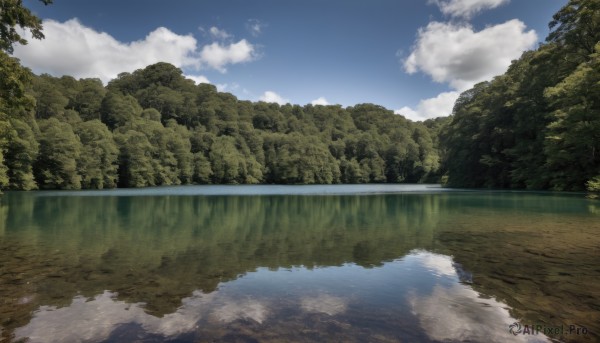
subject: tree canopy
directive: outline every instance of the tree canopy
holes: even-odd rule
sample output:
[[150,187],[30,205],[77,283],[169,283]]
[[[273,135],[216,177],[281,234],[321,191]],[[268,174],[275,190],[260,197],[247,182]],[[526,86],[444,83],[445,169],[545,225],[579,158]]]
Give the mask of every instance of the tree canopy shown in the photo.
[[600,172],[600,45],[600,3],[595,0],[572,0],[553,16],[547,41],[535,51],[525,52],[520,59],[514,61],[506,73],[463,93],[455,105],[451,121],[442,129],[441,144],[445,148],[444,163],[451,185],[463,187],[522,188],[532,189],[581,190],[596,185]]
[[413,122],[376,104],[358,104],[347,108],[337,105],[298,105],[243,101],[208,84],[197,85],[172,64],[160,62],[132,72],[123,72],[105,86],[97,79],[76,79],[70,76],[34,75],[8,54],[15,43],[25,43],[15,30],[16,25],[31,31],[34,38],[42,38],[41,22],[16,0],[0,0],[0,90],[0,189],[136,187],[198,183],[290,183],[310,184],[386,182],[437,182],[441,179],[456,187],[512,188],[597,191],[600,174],[600,6],[597,0],[571,0],[554,15],[546,43],[516,59],[504,74],[477,85],[461,94],[450,117]]
[[[57,188],[61,189],[131,187],[201,183],[275,183],[312,184],[386,182],[419,182],[436,178],[439,162],[436,140],[424,124],[411,122],[382,107],[365,103],[353,107],[280,105],[272,103],[241,101],[231,94],[218,92],[213,85],[197,84],[184,77],[180,69],[166,63],[158,63],[130,73],[122,73],[105,87],[97,79],[79,79],[28,74],[32,85],[24,90],[24,96],[32,102],[30,108],[20,110],[21,119],[10,121],[6,128],[10,133],[5,164],[7,177],[1,181],[4,188],[15,189]],[[6,105],[16,110],[18,104]]]

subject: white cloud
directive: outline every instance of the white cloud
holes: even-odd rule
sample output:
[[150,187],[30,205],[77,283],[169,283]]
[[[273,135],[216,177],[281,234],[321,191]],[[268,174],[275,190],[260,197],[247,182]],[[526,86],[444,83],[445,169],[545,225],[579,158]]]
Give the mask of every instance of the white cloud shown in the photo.
[[[505,304],[500,302],[493,298],[484,297],[479,293],[469,287],[457,283],[447,288],[437,283],[430,295],[419,295],[414,291],[410,292],[408,299],[412,312],[416,315],[423,330],[431,340],[438,341],[504,342],[527,342],[532,343],[551,342],[544,334],[535,335],[520,335],[516,336],[509,332],[508,327],[517,320],[511,316]],[[481,323],[493,323],[493,325],[481,325]]]
[[314,105],[321,105],[326,106],[330,104],[325,97],[320,97],[316,99],[311,101],[311,104]]
[[404,62],[404,69],[410,74],[421,71],[431,76],[435,82],[448,83],[455,89],[461,91],[471,88],[476,83],[487,80],[506,71],[512,60],[518,58],[524,50],[532,48],[537,41],[537,36],[534,30],[527,31],[524,23],[516,19],[500,24],[486,28],[476,33],[470,25],[434,22],[429,23],[427,27],[420,29],[412,53]]
[[15,56],[19,58],[24,65],[30,67],[36,72],[45,72],[55,75],[71,75],[75,77],[98,77],[106,82],[124,71],[132,71],[160,61],[168,62],[178,66],[192,66],[199,63],[193,55],[196,48],[196,40],[190,35],[178,35],[165,28],[158,28],[150,33],[142,40],[126,43],[119,42],[107,33],[98,32],[81,24],[77,19],[72,19],[62,23],[51,20],[44,20],[44,32],[46,39],[42,40],[29,39],[29,45],[15,47]]
[[240,319],[252,320],[262,323],[268,316],[270,312],[267,306],[257,300],[241,300],[222,295],[217,292],[206,294],[196,290],[191,296],[182,299],[182,305],[174,312],[158,317],[146,313],[143,303],[128,303],[117,299],[117,293],[106,291],[90,299],[80,296],[75,297],[69,305],[58,308],[53,306],[40,306],[35,312],[32,319],[26,325],[15,330],[16,340],[22,340],[27,338],[27,342],[58,342],[105,341],[120,326],[124,324],[138,324],[146,333],[160,335],[172,338],[184,333],[191,332],[196,329],[198,321],[203,318],[213,318],[219,321],[228,323]]
[[400,109],[395,111],[395,114],[400,114],[413,121],[421,121],[432,118],[443,116],[447,116],[451,114],[456,98],[457,100],[461,92],[453,91],[448,92],[444,92],[433,98],[425,99],[420,101],[416,109],[413,109],[405,106]]
[[246,24],[246,27],[249,32],[255,37],[259,36],[262,33],[263,29],[266,25],[257,19],[249,19]]
[[329,295],[325,294],[321,294],[315,297],[306,297],[301,300],[301,308],[305,311],[310,312],[323,313],[327,314],[331,316],[341,313],[345,312],[347,308],[347,301],[342,298]]
[[156,62],[167,62],[179,67],[199,68],[208,66],[224,72],[227,65],[253,60],[257,56],[253,45],[245,40],[226,45],[215,43],[203,47],[200,52],[195,38],[191,35],[179,35],[162,26],[149,33],[144,39],[131,42],[120,42],[109,34],[97,31],[82,24],[75,18],[63,23],[51,20],[43,21],[45,40],[31,39],[30,34],[24,32],[30,43],[24,46],[16,45],[14,54],[26,66],[30,67],[37,73],[48,73],[59,76],[70,75],[77,78],[86,77],[97,77],[106,82],[115,77],[121,72],[130,72]]
[[480,12],[487,9],[492,9],[511,1],[509,0],[431,0],[430,3],[435,3],[445,15],[448,15],[454,17],[462,17],[467,19]]
[[267,91],[258,99],[261,101],[272,103],[278,103],[279,105],[283,105],[291,102],[290,101],[290,100],[284,98],[278,94],[272,91]]
[[421,256],[420,261],[422,265],[434,275],[441,276],[458,277],[457,272],[454,266],[452,257],[450,256],[432,253],[426,251],[417,253]]
[[[516,336],[509,332],[509,325],[517,321],[510,314],[506,304],[481,294],[467,285],[459,283],[459,275],[452,257],[421,250],[417,250],[405,257],[411,264],[415,263],[426,269],[439,280],[435,282],[432,290],[425,291],[418,288],[410,289],[407,293],[407,298],[411,311],[419,321],[422,330],[432,341],[506,342],[550,342],[544,334],[534,335],[520,335]],[[493,325],[481,325],[481,323],[493,323]]]
[[232,37],[232,36],[225,31],[213,26],[209,30],[210,35],[215,39],[224,40],[229,38]]
[[238,319],[251,319],[261,324],[266,318],[269,312],[265,305],[258,301],[249,299],[244,301],[226,303],[221,307],[214,310],[213,316],[219,321],[227,323],[230,323]]
[[234,64],[252,61],[257,57],[255,47],[245,39],[243,39],[238,42],[227,45],[223,45],[220,43],[215,42],[209,45],[204,46],[200,54],[201,61],[209,65],[209,66],[222,72],[226,72],[225,66],[229,64]]
[[[404,70],[410,74],[422,72],[430,76],[435,82],[447,84],[454,90],[442,93],[435,97],[421,100],[415,109],[406,106],[394,112],[403,115],[412,120],[422,120],[451,114],[454,103],[461,92],[471,88],[477,83],[488,80],[505,72],[513,59],[517,59],[525,50],[533,48],[538,38],[534,30],[527,31],[524,23],[516,19],[504,23],[487,27],[480,31],[475,31],[471,25],[464,23],[451,23],[431,22],[425,27],[419,29],[415,43],[409,56],[403,62]],[[508,1],[502,0],[433,0],[447,14],[465,17],[484,9],[496,7]]]
[[205,76],[201,75],[185,75],[185,77],[192,80],[197,84],[206,83],[210,84],[211,82]]
[[217,91],[222,92],[232,92],[237,90],[241,87],[240,86],[238,83],[234,82],[230,84],[227,83],[219,84],[216,85]]

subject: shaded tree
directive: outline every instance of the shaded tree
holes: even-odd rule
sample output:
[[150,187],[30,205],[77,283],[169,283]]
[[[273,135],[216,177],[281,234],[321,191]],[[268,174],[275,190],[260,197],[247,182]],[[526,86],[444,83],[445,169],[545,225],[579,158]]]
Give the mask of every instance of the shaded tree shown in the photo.
[[113,188],[117,186],[118,155],[119,151],[112,134],[104,124],[95,118],[94,120],[83,122],[75,126],[75,132],[79,137],[82,144],[82,152],[78,164],[79,172],[82,177],[81,183],[83,188],[103,189],[104,188]]
[[142,112],[142,109],[135,98],[129,95],[125,96],[121,94],[109,91],[101,102],[100,113],[102,122],[106,124],[109,128],[114,129],[127,123],[133,121],[134,117],[139,117]]
[[40,133],[38,140],[40,148],[37,160],[34,166],[34,173],[38,186],[43,189],[81,189],[81,177],[78,173],[77,168],[77,162],[80,157],[82,149],[81,143],[70,124],[58,121],[55,117],[48,119],[39,121]]
[[10,143],[7,148],[6,157],[6,164],[8,167],[8,185],[9,189],[28,190],[37,189],[37,185],[33,173],[33,166],[38,155],[39,145],[36,139],[33,131],[29,125],[22,121],[17,119],[11,119],[10,122],[12,130],[9,134],[9,138]]

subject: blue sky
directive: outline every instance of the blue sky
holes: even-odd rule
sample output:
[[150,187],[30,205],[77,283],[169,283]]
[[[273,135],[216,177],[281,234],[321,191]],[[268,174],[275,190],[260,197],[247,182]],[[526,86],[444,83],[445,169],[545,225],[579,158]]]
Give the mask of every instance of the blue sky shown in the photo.
[[457,96],[477,82],[488,79],[505,71],[509,63],[525,50],[534,48],[547,36],[550,18],[567,0],[319,0],[234,0],[204,1],[106,0],[100,1],[56,0],[50,7],[33,0],[25,0],[24,4],[44,20],[46,39],[15,49],[15,56],[37,73],[46,72],[57,76],[68,74],[77,77],[99,77],[106,81],[123,71],[129,72],[160,60],[172,63],[198,82],[210,82],[242,99],[305,104],[310,103],[351,105],[368,102],[380,105],[415,120],[448,115]]

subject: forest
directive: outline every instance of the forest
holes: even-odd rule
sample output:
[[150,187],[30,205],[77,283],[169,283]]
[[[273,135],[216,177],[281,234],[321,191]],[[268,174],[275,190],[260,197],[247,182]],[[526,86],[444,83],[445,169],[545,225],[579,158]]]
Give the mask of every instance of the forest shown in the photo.
[[122,73],[105,87],[96,79],[77,79],[67,76],[57,78],[49,75],[33,76],[31,85],[24,95],[36,106],[24,107],[19,114],[9,116],[8,143],[4,151],[4,162],[7,167],[5,186],[9,189],[66,189],[159,186],[197,183],[228,184],[267,183],[312,184],[383,182],[419,182],[425,180],[438,170],[439,157],[427,127],[420,123],[413,123],[379,106],[365,104],[343,109],[339,106],[304,106],[242,101],[230,94],[217,92],[215,86],[208,84],[198,85],[182,76],[181,70],[167,63],[158,63],[132,73]]
[[34,38],[43,38],[41,21],[17,2],[0,19],[0,190],[93,189],[189,184],[293,184],[442,182],[454,187],[574,190],[600,191],[600,4],[597,0],[571,0],[553,17],[547,42],[513,62],[506,73],[464,92],[457,101],[451,116],[416,123],[375,104],[361,104],[344,108],[338,105],[298,105],[243,101],[228,93],[220,92],[211,84],[196,84],[173,65],[160,62],[130,73],[124,72],[104,86],[99,79],[76,79],[70,76],[35,75],[11,56],[13,44],[27,44],[14,28],[18,26],[31,29]]
[[461,95],[455,104],[452,117],[440,136],[441,145],[445,148],[444,161],[449,184],[458,187],[570,190],[581,191],[587,185],[589,191],[600,191],[600,0],[572,0],[555,14],[549,25],[551,30],[545,44],[541,44],[537,50],[525,52],[520,59],[514,61],[504,75],[498,76],[491,81],[478,84]]

